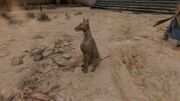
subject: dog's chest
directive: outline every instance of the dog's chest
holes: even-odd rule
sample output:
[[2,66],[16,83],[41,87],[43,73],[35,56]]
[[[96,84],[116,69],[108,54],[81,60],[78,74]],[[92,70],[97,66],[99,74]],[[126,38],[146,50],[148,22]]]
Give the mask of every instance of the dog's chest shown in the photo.
[[82,41],[81,46],[80,44],[81,51],[86,52],[90,51],[92,46],[91,42],[92,43],[91,41],[93,40],[88,40],[86,41]]

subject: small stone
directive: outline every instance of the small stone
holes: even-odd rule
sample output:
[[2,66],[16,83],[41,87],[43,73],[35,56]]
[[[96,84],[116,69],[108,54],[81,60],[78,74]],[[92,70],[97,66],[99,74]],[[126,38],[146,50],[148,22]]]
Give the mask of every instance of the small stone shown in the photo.
[[64,42],[64,44],[63,42],[64,46],[69,46],[71,44],[68,42]]
[[55,75],[46,75],[40,80],[42,81],[37,82],[39,83],[35,85],[36,87],[36,91],[41,92],[44,94],[46,94],[50,92],[54,89],[59,88],[60,84],[58,81],[58,77]]
[[49,50],[46,50],[42,53],[43,57],[47,57],[53,54],[53,51],[51,49],[47,49]]
[[63,54],[63,58],[67,59],[71,59],[73,57],[71,55],[67,53],[68,54]]
[[61,61],[57,61],[59,65],[65,66],[64,67],[68,65],[68,62],[63,60]]
[[33,90],[27,87],[26,86],[23,90],[23,93],[26,95],[28,95],[32,93],[33,91]]
[[55,48],[60,48],[61,46],[62,40],[56,40],[54,44]]
[[77,64],[78,62],[79,61],[73,58],[72,58],[68,61],[72,64]]
[[54,62],[54,63],[60,67],[64,67],[68,65],[69,64],[67,60],[63,58],[59,57],[57,57],[53,60]]
[[34,93],[30,96],[34,98],[41,99],[43,101],[50,101],[50,98],[47,96],[43,94],[39,93]]
[[0,53],[0,57],[4,57],[9,55],[9,52],[7,51],[2,52]]
[[15,66],[23,64],[23,60],[24,56],[19,56],[21,57],[16,57],[12,58],[11,63],[11,65]]
[[34,61],[39,61],[43,59],[43,56],[41,54],[37,54],[35,55],[34,56]]
[[58,70],[60,68],[56,65],[52,66],[52,69]]
[[143,86],[144,84],[144,78],[142,77],[138,77],[138,75],[135,79],[134,83],[138,85]]
[[46,66],[48,67],[43,68],[42,72],[44,73],[42,74],[45,74],[51,71],[51,66]]
[[64,53],[64,50],[61,48],[55,48],[54,51],[54,53]]
[[32,56],[34,61],[39,61],[43,59],[44,57],[43,56],[43,52],[44,52],[46,48],[42,48],[44,49],[34,49],[30,51],[30,55]]
[[75,68],[79,65],[78,64],[77,60],[76,60],[72,58],[68,61],[70,62],[69,67],[71,68]]
[[[1,97],[0,101],[11,101],[9,100],[14,101],[22,101],[22,99],[20,97],[20,93],[19,89],[11,87],[9,88],[4,88],[6,89],[2,88],[4,89],[0,92],[2,94],[0,95]],[[1,100],[2,99],[4,100]]]
[[134,37],[134,40],[141,40],[141,37]]
[[9,55],[9,51],[8,50],[6,47],[0,47],[0,57],[4,57],[8,55]]

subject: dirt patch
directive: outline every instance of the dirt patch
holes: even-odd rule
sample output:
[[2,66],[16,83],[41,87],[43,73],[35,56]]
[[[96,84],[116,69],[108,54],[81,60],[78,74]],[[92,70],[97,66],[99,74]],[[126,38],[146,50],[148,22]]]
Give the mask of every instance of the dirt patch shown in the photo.
[[[168,23],[157,27],[151,27],[158,19],[169,17],[169,15],[136,14],[128,12],[120,12],[122,13],[100,10],[93,10],[81,7],[82,8],[62,8],[50,10],[46,10],[47,16],[53,20],[42,23],[36,20],[39,14],[39,10],[23,11],[14,11],[10,13],[11,16],[21,22],[21,24],[9,25],[8,22],[1,18],[2,24],[0,24],[1,30],[0,39],[0,69],[1,67],[0,76],[0,88],[5,90],[7,92],[16,90],[5,98],[12,95],[17,92],[13,98],[21,98],[23,94],[25,96],[22,98],[39,99],[61,101],[61,100],[70,101],[179,101],[180,99],[178,95],[180,94],[179,86],[180,82],[179,58],[180,54],[179,51],[172,50],[172,46],[175,42],[171,40],[163,45],[160,41],[162,34]],[[80,23],[84,17],[89,17],[92,34],[97,44],[100,54],[102,58],[111,54],[112,56],[102,61],[94,73],[90,72],[85,74],[81,71],[82,55],[79,46],[83,38],[82,33],[76,32],[74,31],[74,27]],[[23,64],[15,66],[11,64],[11,59],[15,57],[20,57],[24,55]],[[33,19],[27,19],[26,12],[33,12],[36,17]],[[20,58],[16,58],[18,63],[22,63]],[[0,99],[8,93],[0,95]],[[11,87],[13,85],[13,90],[6,88]]]
[[146,68],[146,58],[141,51],[141,50],[136,49],[138,48],[128,48],[126,49],[122,49],[120,53],[122,54],[122,61],[126,66],[129,72],[132,76],[141,76],[143,72],[144,68]]

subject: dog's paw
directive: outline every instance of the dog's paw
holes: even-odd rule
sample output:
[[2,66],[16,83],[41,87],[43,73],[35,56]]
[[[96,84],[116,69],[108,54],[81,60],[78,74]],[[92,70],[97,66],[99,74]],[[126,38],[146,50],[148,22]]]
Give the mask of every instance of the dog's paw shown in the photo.
[[85,73],[89,72],[88,71],[88,70],[84,68],[81,70]]
[[96,70],[94,67],[92,70],[91,68],[91,72],[95,72]]
[[83,64],[80,66],[84,68],[86,66]]

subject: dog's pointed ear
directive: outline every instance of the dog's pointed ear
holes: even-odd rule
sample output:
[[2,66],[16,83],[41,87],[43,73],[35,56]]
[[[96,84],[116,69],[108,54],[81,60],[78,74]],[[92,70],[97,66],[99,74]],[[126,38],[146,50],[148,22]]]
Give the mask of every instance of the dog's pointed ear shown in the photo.
[[86,21],[85,17],[84,19],[83,17],[83,21]]
[[88,17],[86,21],[89,23],[89,19]]

